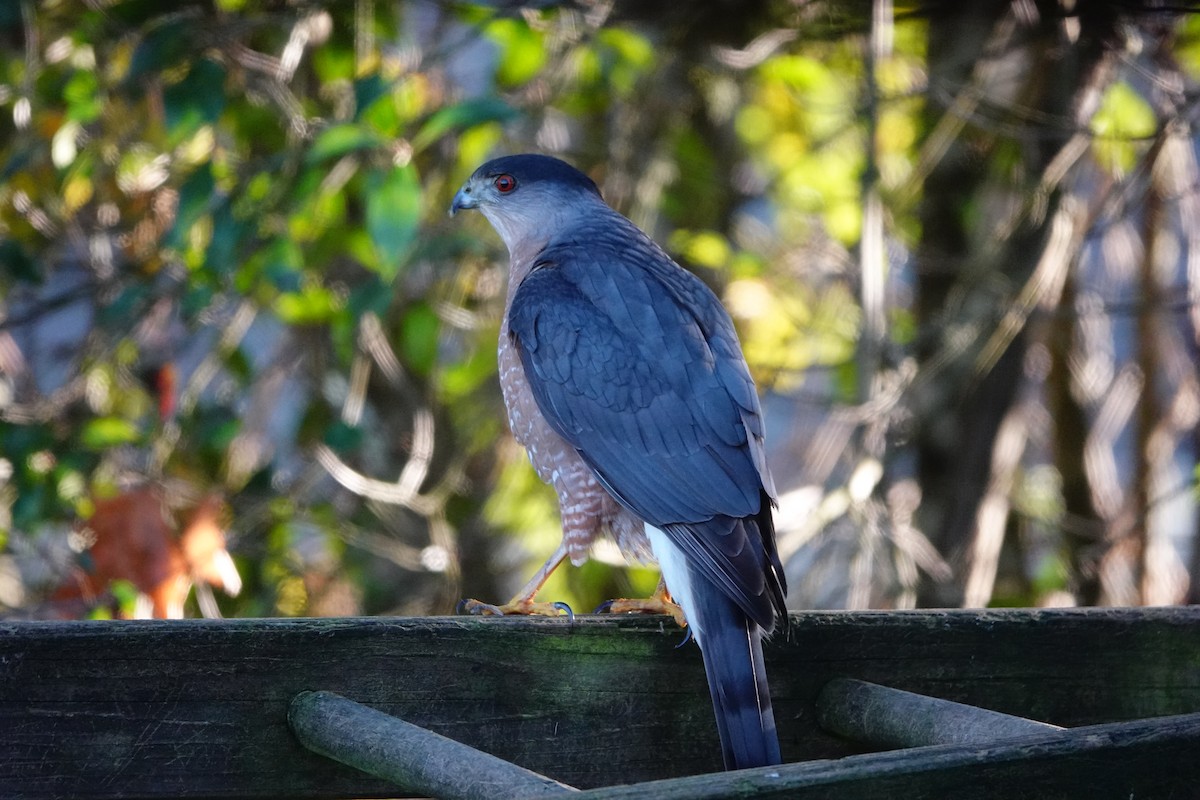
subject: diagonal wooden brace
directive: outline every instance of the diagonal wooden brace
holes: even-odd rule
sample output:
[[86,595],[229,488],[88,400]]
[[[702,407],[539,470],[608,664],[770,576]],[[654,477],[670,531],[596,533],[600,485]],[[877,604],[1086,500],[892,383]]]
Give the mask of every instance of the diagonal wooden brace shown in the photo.
[[301,692],[291,701],[287,721],[300,742],[310,750],[401,786],[408,791],[444,800],[505,800],[509,798],[556,798],[578,793],[576,789],[476,749],[327,691]]
[[984,744],[1004,739],[1065,730],[1062,727],[973,706],[848,678],[835,678],[825,685],[816,701],[818,722],[825,729],[844,737],[879,749],[948,744]]

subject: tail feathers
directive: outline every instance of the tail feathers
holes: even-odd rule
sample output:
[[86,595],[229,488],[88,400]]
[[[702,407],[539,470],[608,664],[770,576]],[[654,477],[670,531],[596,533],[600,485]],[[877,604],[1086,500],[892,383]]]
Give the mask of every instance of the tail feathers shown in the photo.
[[[716,588],[712,587],[707,591],[692,592],[693,609],[687,610],[694,618],[695,627],[704,632],[697,640],[701,648],[721,742],[723,757],[726,770],[781,764],[781,756],[763,659],[761,630],[735,603]],[[693,572],[691,576],[694,588],[703,585],[704,578]]]

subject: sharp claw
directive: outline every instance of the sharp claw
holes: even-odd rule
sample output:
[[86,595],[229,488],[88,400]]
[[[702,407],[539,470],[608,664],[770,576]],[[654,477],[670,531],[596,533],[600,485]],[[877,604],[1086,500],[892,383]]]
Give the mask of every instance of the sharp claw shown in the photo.
[[596,608],[592,613],[597,614],[610,613],[614,601],[611,599],[605,601],[598,606]]
[[500,607],[464,597],[458,604],[456,608],[456,613],[462,615],[491,615],[504,616],[505,612]]
[[503,605],[496,605],[485,603],[475,599],[467,598],[460,601],[456,606],[456,613],[460,615],[477,615],[490,616],[529,615],[556,616],[565,615],[570,623],[576,618],[573,611],[566,602],[544,603],[534,603],[528,600],[515,599]]
[[675,650],[681,648],[693,639],[692,631],[690,627],[684,629],[685,631],[685,636],[679,644],[675,646]]

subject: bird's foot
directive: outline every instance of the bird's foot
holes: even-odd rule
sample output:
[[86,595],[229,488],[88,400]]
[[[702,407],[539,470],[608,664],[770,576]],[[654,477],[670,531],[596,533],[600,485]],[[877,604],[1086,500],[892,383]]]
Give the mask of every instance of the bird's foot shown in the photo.
[[566,616],[570,622],[574,620],[573,610],[566,603],[560,602],[536,602],[529,598],[515,598],[509,602],[499,605],[488,604],[474,599],[465,599],[459,602],[457,609],[458,613],[463,614],[491,616],[521,615],[526,616]]
[[665,594],[656,594],[652,597],[640,599],[630,599],[624,598],[609,600],[596,609],[595,613],[632,614],[663,614],[671,616],[680,627],[686,627],[686,619],[680,606],[669,599]]

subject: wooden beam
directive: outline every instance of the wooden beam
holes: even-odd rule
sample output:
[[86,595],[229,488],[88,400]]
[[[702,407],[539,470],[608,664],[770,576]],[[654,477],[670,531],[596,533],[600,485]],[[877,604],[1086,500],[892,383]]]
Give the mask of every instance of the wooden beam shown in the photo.
[[[322,798],[395,796],[394,786],[309,752],[292,735],[285,716],[291,699],[305,690],[329,690],[567,784],[585,788],[720,771],[720,754],[699,653],[667,618],[599,617],[568,620],[463,618],[102,622],[0,622],[0,797],[91,799],[173,797]],[[825,731],[816,722],[815,701],[822,687],[836,677],[850,677],[1069,726],[1200,711],[1200,608],[1132,610],[820,613],[795,614],[765,648],[784,758],[790,762],[858,754],[864,748]]]
[[323,692],[301,692],[290,704],[288,722],[301,743],[312,751],[393,783],[409,792],[442,800],[508,800],[512,798],[561,798],[579,791],[573,788],[335,694]]
[[1004,739],[1063,730],[1062,727],[955,702],[913,693],[854,679],[835,678],[823,688],[816,702],[818,719],[822,727],[840,736],[880,749],[904,748],[941,744],[984,744]]
[[972,800],[1006,800],[1017,797],[1045,800],[1127,800],[1131,798],[1194,798],[1200,770],[1195,754],[1200,744],[1200,713],[1042,733],[993,745],[940,745],[846,757],[838,760],[812,762],[592,790],[573,796],[582,800],[862,800],[889,797],[910,800],[942,800],[949,797],[968,797]]

